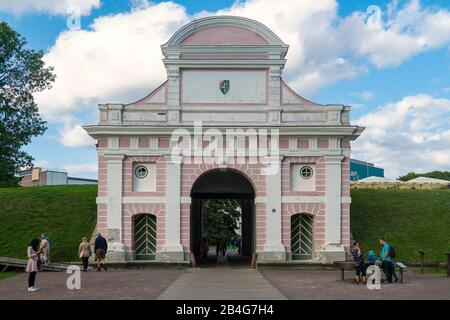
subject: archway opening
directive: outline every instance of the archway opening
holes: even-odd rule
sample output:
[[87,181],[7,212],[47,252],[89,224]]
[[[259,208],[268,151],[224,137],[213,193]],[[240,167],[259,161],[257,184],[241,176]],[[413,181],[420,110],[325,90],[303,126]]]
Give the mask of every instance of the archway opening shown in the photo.
[[[224,254],[222,248],[225,248],[228,262],[241,263],[249,262],[255,246],[255,236],[254,209],[255,191],[250,181],[241,173],[231,169],[219,169],[206,172],[197,179],[191,190],[191,199],[190,248],[199,263],[208,263],[211,259],[214,260]],[[205,247],[209,248],[209,254],[205,257]]]

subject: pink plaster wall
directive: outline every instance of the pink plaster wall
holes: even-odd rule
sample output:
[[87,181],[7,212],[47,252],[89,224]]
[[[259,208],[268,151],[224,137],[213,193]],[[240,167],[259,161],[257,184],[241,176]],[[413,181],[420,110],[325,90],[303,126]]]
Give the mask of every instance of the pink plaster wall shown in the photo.
[[107,167],[106,160],[104,156],[99,156],[98,159],[98,196],[101,197],[107,196]]
[[[155,156],[136,156],[132,157],[125,157],[123,164],[123,173],[122,177],[123,189],[123,196],[133,196],[137,197],[144,196],[152,196],[161,197],[165,196],[166,171],[166,167],[165,162],[163,157]],[[132,187],[133,181],[133,162],[148,163],[156,163],[156,191],[152,192],[137,192],[133,191]]]
[[318,142],[318,148],[323,149],[328,149],[329,147],[329,140],[327,139],[319,139]]
[[300,138],[298,141],[298,148],[301,149],[308,149],[309,147],[309,141],[308,139],[304,139]]
[[99,138],[97,142],[97,145],[99,149],[103,148],[107,148],[108,146],[108,139],[106,138]]
[[169,148],[170,146],[170,139],[168,138],[159,138],[159,148]]
[[326,204],[316,204],[313,203],[309,204],[282,204],[282,242],[288,252],[291,250],[291,217],[296,214],[308,214],[313,216],[314,229],[314,250],[318,250],[324,246],[326,241],[325,236],[325,226]]
[[[285,157],[282,163],[282,196],[325,196],[326,180],[325,163],[322,157]],[[307,192],[301,191],[291,191],[291,164],[315,164],[316,166],[315,172],[316,186],[316,191],[311,191]]]
[[139,148],[144,148],[148,149],[150,146],[150,139],[148,138],[139,138]]
[[119,141],[119,147],[122,148],[129,148],[130,146],[130,139],[128,138],[120,138]]
[[184,45],[260,45],[269,44],[263,38],[254,32],[248,30],[243,28],[231,26],[220,26],[216,27],[213,27],[202,29],[191,35],[184,40],[181,44]]
[[156,216],[157,238],[157,251],[160,251],[165,244],[165,231],[166,227],[165,220],[165,204],[146,204],[136,203],[134,204],[123,204],[122,208],[123,214],[123,243],[126,250],[134,250],[134,238],[133,240],[134,229],[133,220],[135,215],[142,214],[151,214]]

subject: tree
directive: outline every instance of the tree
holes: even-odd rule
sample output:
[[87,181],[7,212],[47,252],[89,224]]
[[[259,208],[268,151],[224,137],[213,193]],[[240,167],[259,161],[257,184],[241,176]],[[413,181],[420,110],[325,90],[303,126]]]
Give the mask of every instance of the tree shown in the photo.
[[214,199],[207,201],[204,205],[203,232],[203,236],[207,238],[209,244],[216,244],[218,240],[223,240],[228,241],[237,236],[236,230],[238,229],[238,224],[241,213],[240,206],[235,200],[219,199]]
[[424,177],[440,179],[445,180],[449,180],[450,182],[450,171],[432,171],[434,172],[422,173],[424,174],[419,174],[412,172],[409,173],[403,176],[399,177],[399,180],[404,181],[408,181],[414,179],[418,177]]
[[33,94],[50,88],[55,78],[52,67],[46,67],[42,59],[43,52],[24,48],[27,41],[4,22],[0,22],[0,187],[17,186],[17,174],[21,168],[32,166],[33,158],[21,149],[25,145],[30,144],[31,138],[41,135],[46,131],[46,122],[41,119],[37,106],[34,101]]

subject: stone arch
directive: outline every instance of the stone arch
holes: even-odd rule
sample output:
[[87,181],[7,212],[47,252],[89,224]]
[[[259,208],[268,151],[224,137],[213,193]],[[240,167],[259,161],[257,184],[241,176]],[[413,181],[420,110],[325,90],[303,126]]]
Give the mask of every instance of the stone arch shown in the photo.
[[290,247],[291,255],[292,260],[311,260],[313,256],[315,249],[314,236],[315,232],[314,228],[315,220],[313,215],[306,213],[296,213],[291,216],[291,228],[290,232],[291,238],[291,243]]
[[192,184],[190,194],[191,198],[190,217],[190,249],[196,256],[200,256],[200,248],[204,234],[203,223],[205,217],[203,209],[206,202],[212,199],[233,199],[239,204],[240,208],[242,250],[241,255],[250,257],[255,248],[255,189],[249,177],[240,171],[232,168],[223,170],[217,168],[204,171]]
[[165,204],[154,204],[134,203],[132,204],[123,204],[123,243],[126,250],[130,251],[134,251],[134,228],[133,221],[134,217],[138,215],[147,214],[152,215],[156,217],[156,240],[157,250],[160,250],[165,243]]
[[264,197],[266,193],[265,176],[261,174],[262,166],[259,164],[248,164],[248,163],[233,165],[229,165],[225,167],[217,165],[216,163],[212,164],[207,164],[204,163],[200,164],[183,164],[181,172],[181,182],[182,196],[189,197],[194,183],[203,175],[212,170],[228,170],[236,172],[245,177],[251,184],[255,193],[255,197]]
[[291,250],[291,217],[296,214],[301,213],[311,215],[314,219],[314,247],[317,249],[322,247],[325,243],[325,221],[326,205],[321,203],[300,203],[292,204],[286,203],[282,205],[282,241],[285,246],[287,250]]

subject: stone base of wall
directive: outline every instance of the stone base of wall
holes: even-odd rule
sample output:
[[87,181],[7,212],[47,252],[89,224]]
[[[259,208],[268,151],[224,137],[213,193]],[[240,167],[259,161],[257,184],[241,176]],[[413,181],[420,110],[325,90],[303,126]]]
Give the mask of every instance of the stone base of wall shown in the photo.
[[345,248],[342,246],[328,246],[323,250],[321,250],[317,252],[315,260],[326,263],[332,263],[338,261],[346,261],[346,255]]
[[261,251],[257,252],[257,262],[286,262],[286,252],[284,251]]
[[157,252],[156,255],[156,261],[165,262],[184,262],[185,260],[185,255],[183,251],[165,251],[163,252]]
[[119,243],[109,243],[108,246],[108,251],[106,255],[106,258],[107,262],[123,262],[127,261],[127,253],[124,249],[123,244]]

